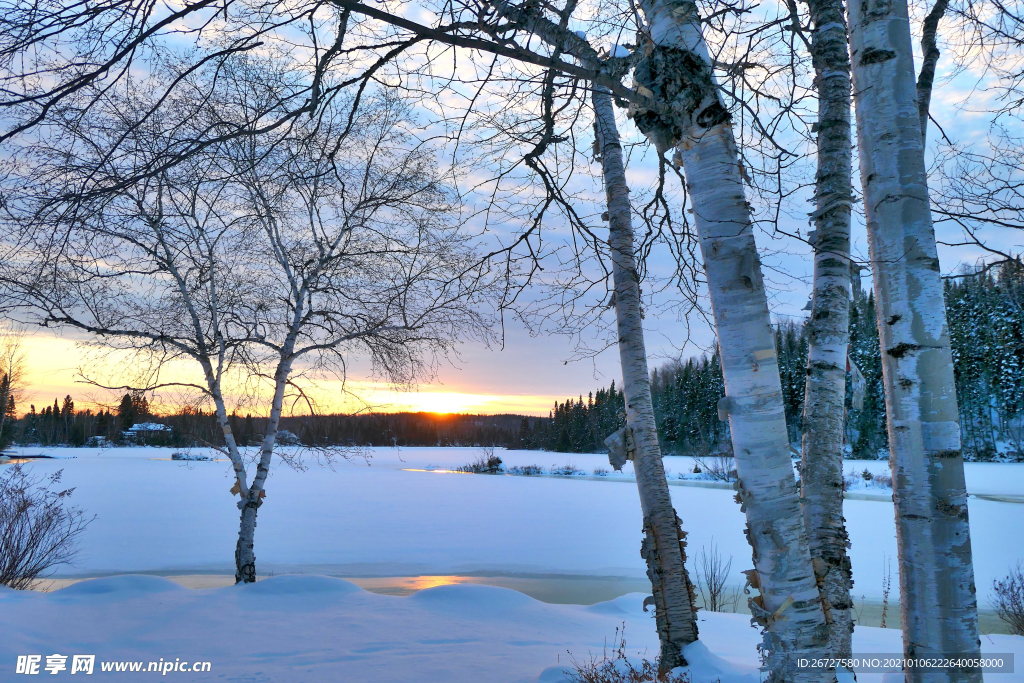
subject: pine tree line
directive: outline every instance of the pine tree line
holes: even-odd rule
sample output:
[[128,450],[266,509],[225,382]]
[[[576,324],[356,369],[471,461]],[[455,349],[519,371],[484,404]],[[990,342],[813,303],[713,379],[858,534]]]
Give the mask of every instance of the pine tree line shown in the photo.
[[[63,445],[74,446],[111,444],[185,447],[223,444],[223,434],[212,411],[188,408],[166,415],[154,416],[145,395],[131,392],[123,397],[116,410],[76,410],[71,395],[37,412],[34,404],[21,418],[15,417],[13,398],[1,434],[0,448],[15,444]],[[282,417],[279,434],[283,441],[309,446],[515,446],[521,430],[540,420],[516,415],[452,415],[427,413],[295,416]],[[259,446],[266,429],[267,417],[232,414],[228,418],[238,444],[245,446]],[[152,422],[168,426],[171,431],[128,433],[133,426]]]
[[[82,446],[98,437],[111,443],[123,441],[123,432],[137,423],[151,419],[148,401],[143,394],[125,394],[116,411],[101,408],[95,412],[90,409],[76,410],[75,402],[69,394],[61,401],[55,398],[52,406],[48,405],[39,410],[32,404],[24,415],[18,418],[15,413],[16,408],[13,396],[9,396],[7,416],[0,439],[0,446],[5,447],[13,443],[25,444]],[[1,381],[0,383],[0,393],[4,393]]]
[[945,296],[952,346],[964,451],[979,460],[993,459],[1000,451],[1014,451],[1019,459],[1024,450],[1024,266],[1019,260],[1005,263],[998,270],[978,273],[946,282]]
[[536,419],[532,421],[524,417],[520,426],[519,434],[513,445],[519,448],[547,450],[557,452],[586,453],[601,452],[604,448],[604,439],[625,424],[625,402],[623,392],[616,389],[614,380],[608,389],[599,389],[596,393],[590,393],[585,403],[581,395],[577,400],[570,399],[562,403],[556,402],[547,419]]
[[[1024,459],[1024,265],[1015,260],[992,270],[968,272],[946,281],[945,289],[965,457],[971,460],[990,460],[1002,454],[1013,459]],[[574,453],[603,452],[605,438],[625,424],[625,398],[613,381],[609,388],[555,404],[548,417],[445,415],[425,413],[341,415],[284,418],[281,425],[305,445],[420,446],[473,446],[490,445]],[[174,428],[161,445],[219,444],[223,437],[212,413],[191,409],[154,419],[144,394],[125,394],[116,410],[76,411],[71,395],[37,412],[34,404],[22,418],[15,418],[14,397],[9,397],[0,446],[17,443],[84,445],[94,436],[112,443],[125,442],[124,432],[140,421],[155,420]],[[652,395],[663,453],[702,456],[731,450],[728,423],[718,420],[718,403],[725,393],[719,358],[714,354],[665,365],[651,372]],[[847,374],[846,425],[847,458],[854,459],[888,458],[888,444],[881,362],[873,294],[856,286],[850,310],[850,370]],[[789,440],[799,450],[808,340],[802,323],[782,322],[774,330]],[[258,445],[266,418],[231,415],[232,430],[241,444]],[[856,372],[863,378],[863,389],[855,396]]]
[[[975,270],[945,281],[945,295],[954,361],[964,454],[968,460],[1024,459],[1024,264],[1013,261],[991,270]],[[718,354],[669,363],[651,372],[651,385],[660,439],[664,453],[702,456],[731,450],[727,423],[718,420],[718,402],[725,394]],[[850,310],[850,367],[847,373],[846,424],[847,458],[874,459],[889,457],[881,357],[873,292],[860,290],[856,280]],[[602,452],[604,438],[624,423],[622,393],[615,393],[614,382],[609,390],[602,390],[588,398],[557,403],[549,418],[538,422],[530,432],[522,428],[517,446],[564,452]],[[774,330],[789,440],[798,453],[801,435],[808,339],[802,323],[782,322]]]

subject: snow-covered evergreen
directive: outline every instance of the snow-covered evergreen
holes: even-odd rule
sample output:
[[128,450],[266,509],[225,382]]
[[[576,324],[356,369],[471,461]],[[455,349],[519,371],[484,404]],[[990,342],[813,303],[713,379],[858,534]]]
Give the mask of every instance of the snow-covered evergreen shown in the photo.
[[[964,453],[967,460],[1024,460],[1024,266],[1017,260],[986,271],[970,271],[946,280],[945,295],[955,368]],[[728,425],[718,419],[717,403],[725,394],[717,353],[669,363],[652,372],[652,391],[661,444],[666,453],[698,455],[729,450]],[[864,394],[859,408],[855,407],[851,366],[847,379],[846,456],[853,459],[888,459],[885,404],[874,294],[855,287],[850,309],[849,361],[865,378]],[[590,396],[557,404],[547,420],[538,420],[531,430],[521,430],[518,447],[567,452],[601,452],[603,438],[621,426],[622,398],[613,385]],[[782,322],[774,330],[789,438],[797,449],[801,437],[807,345],[805,325],[794,322]]]

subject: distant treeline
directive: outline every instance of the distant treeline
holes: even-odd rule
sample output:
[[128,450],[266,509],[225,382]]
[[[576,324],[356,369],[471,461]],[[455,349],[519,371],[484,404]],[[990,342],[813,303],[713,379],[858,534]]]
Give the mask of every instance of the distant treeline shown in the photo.
[[[1017,260],[986,271],[971,272],[946,280],[945,291],[965,457],[971,460],[1024,459],[1024,266]],[[718,420],[717,403],[724,394],[724,384],[717,354],[668,364],[652,372],[652,391],[661,444],[665,453],[702,455],[730,451],[728,424]],[[847,375],[846,441],[851,459],[871,459],[889,457],[881,358],[873,294],[855,287],[850,313],[850,371]],[[557,403],[551,417],[521,439],[519,447],[574,452],[603,451],[603,438],[621,425],[623,399],[613,386],[588,398]],[[804,324],[780,323],[774,330],[789,439],[799,451],[808,341]],[[854,403],[854,384],[862,387]],[[855,384],[854,369],[860,373]]]
[[[946,280],[945,289],[965,457],[972,460],[1024,459],[1024,266],[1015,260],[985,272],[965,273],[963,277]],[[488,416],[421,413],[299,416],[281,418],[285,439],[311,446],[336,445],[375,446],[499,446],[567,452],[602,452],[604,439],[624,424],[624,397],[613,381],[609,388],[555,404],[546,418],[505,415]],[[0,444],[83,445],[100,442],[181,446],[223,443],[222,433],[210,412],[187,410],[174,415],[153,417],[144,394],[125,394],[116,411],[76,411],[72,396],[39,410],[33,405],[23,417],[16,419],[13,398],[8,403]],[[717,405],[725,390],[717,354],[664,365],[652,372],[651,383],[660,440],[664,453],[700,455],[730,452],[728,424],[718,420]],[[850,370],[847,377],[846,441],[851,459],[887,458],[888,445],[881,362],[873,295],[856,286],[850,312]],[[774,330],[789,438],[795,449],[799,450],[808,337],[803,324],[780,323]],[[239,444],[255,445],[261,442],[267,418],[231,415],[232,428]],[[148,430],[129,432],[135,425],[157,422],[172,428],[165,432]],[[861,388],[855,401],[854,384]]]
[[523,425],[539,419],[513,415],[477,415],[420,413],[306,416],[282,418],[282,427],[297,435],[301,443],[308,445],[323,445],[344,444],[377,446],[513,446]]
[[[15,419],[12,409],[3,429],[3,445],[24,444],[85,446],[107,444],[129,445],[133,444],[180,447],[223,444],[223,434],[212,412],[191,409],[168,415],[154,416],[144,395],[131,393],[124,396],[117,410],[77,411],[71,395],[38,412],[33,404],[26,415]],[[394,414],[331,415],[282,417],[279,434],[282,441],[310,446],[338,445],[355,446],[516,446],[521,429],[530,430],[532,424],[542,419],[517,415],[495,415],[489,416],[424,413],[398,413]],[[266,429],[267,417],[234,414],[229,417],[236,440],[239,444],[254,446],[261,443]],[[164,424],[169,430],[149,429]]]
[[27,444],[83,446],[91,439],[95,442],[97,437],[112,442],[117,442],[123,438],[123,432],[136,424],[145,422],[152,417],[147,399],[142,393],[125,395],[116,411],[102,409],[95,412],[91,409],[77,410],[73,399],[69,394],[61,401],[55,399],[52,406],[48,405],[39,410],[32,404],[26,414],[19,418],[15,417],[16,406],[13,397],[9,397],[8,416],[0,436],[0,446],[6,447],[12,443]]

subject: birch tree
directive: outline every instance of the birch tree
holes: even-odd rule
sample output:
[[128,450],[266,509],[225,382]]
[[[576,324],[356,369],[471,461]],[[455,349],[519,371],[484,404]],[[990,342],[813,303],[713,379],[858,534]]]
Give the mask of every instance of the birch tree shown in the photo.
[[[639,268],[636,261],[633,225],[633,213],[612,97],[608,87],[594,86],[591,90],[595,135],[594,152],[601,165],[609,227],[608,244],[611,253],[613,289],[611,300],[616,315],[616,336],[623,379],[623,390],[626,407],[626,427],[608,438],[613,450],[620,447],[624,453],[612,454],[612,463],[618,470],[625,462],[615,459],[623,454],[632,459],[643,515],[644,539],[641,548],[650,581],[660,644],[659,670],[664,672],[686,664],[682,648],[698,639],[694,602],[695,593],[686,568],[686,534],[672,504],[655,421],[644,336]],[[583,35],[570,32],[548,21],[529,8],[523,9],[499,2],[495,6],[497,15],[523,30],[536,34],[549,45],[559,48],[590,70],[599,70],[600,57]]]
[[693,586],[686,571],[685,536],[671,500],[655,421],[643,328],[638,270],[635,257],[631,207],[621,146],[611,97],[607,89],[597,86],[592,91],[596,138],[600,154],[608,208],[609,240],[613,264],[614,292],[619,354],[622,368],[627,424],[634,447],[633,463],[643,511],[645,539],[642,548],[651,581],[661,644],[660,668],[664,671],[686,663],[681,647],[697,639]]
[[798,671],[795,658],[822,652],[827,645],[826,627],[791,465],[777,361],[763,281],[731,123],[714,79],[696,5],[686,0],[646,0],[639,5],[646,19],[650,40],[633,76],[638,89],[674,106],[672,119],[637,107],[632,118],[662,153],[674,147],[684,172],[704,262],[727,394],[720,404],[720,414],[728,417],[738,475],[737,498],[747,516],[747,537],[753,551],[754,571],[749,575],[762,594],[749,602],[756,618],[765,625],[765,645],[773,678],[780,680],[817,680],[833,676],[829,673]]
[[810,46],[818,95],[817,152],[813,245],[814,269],[810,316],[807,324],[808,344],[807,375],[802,426],[801,501],[815,573],[820,583],[832,654],[839,658],[851,657],[853,626],[851,608],[852,569],[846,551],[849,544],[843,513],[843,457],[845,402],[845,381],[849,340],[849,305],[851,293],[850,224],[852,187],[850,67],[845,13],[841,0],[807,0],[813,30]]
[[[881,345],[896,516],[904,651],[907,656],[918,657],[951,653],[979,655],[980,646],[966,495],[953,369],[934,232],[931,220],[920,112],[917,99],[908,9],[905,0],[850,4],[851,52],[862,182]],[[907,672],[908,680],[981,681],[980,670],[949,669],[941,672]]]
[[378,372],[395,384],[407,384],[430,373],[430,354],[447,352],[461,336],[482,332],[486,320],[475,307],[482,303],[488,269],[464,247],[466,236],[450,224],[453,196],[431,166],[435,160],[423,149],[404,150],[408,143],[400,129],[408,114],[402,102],[384,95],[358,136],[340,136],[341,126],[321,118],[315,135],[266,144],[261,137],[240,137],[232,147],[232,165],[246,199],[255,209],[255,219],[267,248],[248,264],[248,270],[259,272],[261,263],[269,264],[260,279],[265,285],[259,304],[252,307],[254,325],[264,331],[250,345],[258,365],[272,370],[273,391],[268,424],[252,483],[240,488],[242,516],[237,555],[244,581],[256,581],[252,544],[257,512],[271,462],[277,429],[296,364],[305,361],[319,367],[344,367],[346,355],[359,346],[372,357]]
[[[219,67],[217,98],[182,97],[173,119],[135,119],[151,103],[108,94],[91,127],[69,126],[58,137],[23,151],[35,170],[16,189],[20,196],[6,225],[8,242],[19,240],[18,259],[4,265],[3,285],[31,323],[77,329],[97,336],[99,343],[135,353],[152,372],[126,388],[152,390],[182,387],[197,391],[212,402],[225,439],[222,449],[231,461],[241,520],[235,556],[236,582],[255,582],[254,531],[274,453],[276,433],[287,395],[308,400],[303,377],[331,372],[343,379],[347,360],[357,354],[368,357],[383,378],[402,385],[429,374],[434,364],[464,335],[486,335],[486,319],[477,308],[486,292],[486,271],[451,218],[458,206],[429,149],[408,139],[408,110],[391,96],[372,97],[352,120],[340,101],[311,121],[260,134],[253,132],[288,92],[290,72],[278,61],[246,58]],[[245,382],[269,386],[269,422],[253,470],[231,430],[229,403],[232,391]],[[224,135],[224,140],[156,175],[136,172],[175,143],[175,136],[194,134],[189,128],[250,129],[248,135]],[[169,362],[184,360],[203,378],[195,382],[165,377]],[[121,191],[90,193],[84,181],[98,176]],[[119,155],[103,144],[115,140]]]

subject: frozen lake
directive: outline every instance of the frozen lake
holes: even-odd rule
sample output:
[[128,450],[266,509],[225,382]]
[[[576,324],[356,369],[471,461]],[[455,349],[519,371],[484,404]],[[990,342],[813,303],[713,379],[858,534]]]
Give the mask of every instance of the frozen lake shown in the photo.
[[[306,471],[293,471],[277,460],[268,481],[266,504],[260,509],[256,539],[257,570],[262,575],[302,572],[348,577],[503,576],[510,579],[597,580],[591,587],[566,582],[563,589],[582,595],[591,590],[591,602],[608,599],[608,581],[621,582],[611,592],[636,590],[645,580],[645,568],[639,554],[641,515],[628,464],[623,475],[593,476],[594,469],[607,468],[606,456],[497,450],[506,465],[573,466],[587,476],[541,477],[446,474],[416,470],[456,468],[482,456],[477,448],[370,448],[368,460],[339,461],[329,468],[310,460]],[[85,534],[77,564],[60,568],[57,577],[79,577],[134,572],[173,574],[231,574],[237,519],[227,462],[172,462],[169,450],[152,448],[54,449],[25,448],[20,452],[55,456],[26,465],[42,475],[63,468],[65,485],[77,488],[71,500],[96,518]],[[1024,465],[968,463],[968,491],[986,496],[970,498],[972,539],[981,607],[987,607],[992,581],[1023,557],[1018,540],[1024,531],[1024,505],[997,499],[1024,495]],[[732,557],[732,584],[741,586],[740,571],[750,566],[750,553],[742,533],[745,521],[729,489],[673,484],[673,500],[689,536],[690,557],[713,543],[725,558]],[[884,489],[864,489],[864,499],[845,501],[855,581],[854,596],[869,603],[881,601],[883,578],[891,561],[895,589],[896,548],[892,506]],[[694,468],[690,458],[668,457],[664,460],[673,478]],[[887,471],[884,461],[852,461],[846,469]]]

